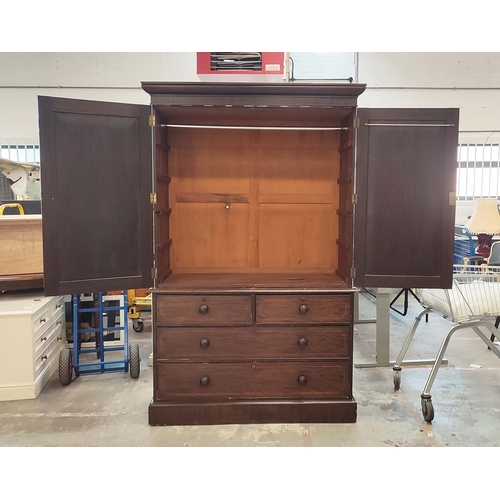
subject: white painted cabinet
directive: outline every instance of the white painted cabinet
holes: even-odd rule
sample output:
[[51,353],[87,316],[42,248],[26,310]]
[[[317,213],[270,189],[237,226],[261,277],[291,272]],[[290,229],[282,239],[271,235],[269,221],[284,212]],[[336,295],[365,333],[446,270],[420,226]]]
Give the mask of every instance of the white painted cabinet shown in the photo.
[[66,346],[66,328],[63,296],[47,297],[36,294],[18,294],[0,296],[0,401],[36,398],[58,367],[59,352]]

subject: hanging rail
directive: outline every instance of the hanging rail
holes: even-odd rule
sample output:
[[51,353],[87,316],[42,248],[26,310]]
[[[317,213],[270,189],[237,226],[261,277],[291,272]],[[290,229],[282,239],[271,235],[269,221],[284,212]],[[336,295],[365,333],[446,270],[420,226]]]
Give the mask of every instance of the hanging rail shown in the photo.
[[236,126],[214,125],[193,125],[171,124],[161,124],[161,127],[180,128],[194,128],[217,129],[230,129],[253,130],[294,130],[317,131],[321,130],[324,131],[329,131],[348,130],[348,127],[284,127],[262,126]]
[[368,126],[382,126],[405,127],[455,127],[455,124],[427,124],[415,123],[411,124],[395,123],[366,123],[363,125]]

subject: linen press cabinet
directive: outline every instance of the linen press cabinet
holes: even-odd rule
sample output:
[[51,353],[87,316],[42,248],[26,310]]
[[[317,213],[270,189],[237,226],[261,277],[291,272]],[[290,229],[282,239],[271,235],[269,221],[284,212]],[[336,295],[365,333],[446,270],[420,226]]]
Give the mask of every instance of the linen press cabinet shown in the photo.
[[356,422],[357,410],[352,388],[353,300],[356,287],[450,287],[452,278],[455,179],[458,136],[458,109],[360,109],[356,100],[366,87],[362,84],[150,83],[141,84],[151,97],[151,106],[39,97],[44,245],[45,293],[51,295],[118,289],[153,287],[154,388],[148,416],[150,425],[316,422]]

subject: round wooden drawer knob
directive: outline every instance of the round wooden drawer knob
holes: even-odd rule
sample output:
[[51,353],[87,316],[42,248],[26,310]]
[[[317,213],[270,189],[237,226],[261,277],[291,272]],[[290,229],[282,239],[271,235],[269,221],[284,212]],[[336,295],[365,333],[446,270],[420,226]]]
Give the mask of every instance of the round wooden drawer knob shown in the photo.
[[307,381],[306,377],[302,375],[298,377],[298,381],[299,385],[303,386],[306,385]]
[[205,376],[200,379],[200,385],[203,387],[207,387],[209,384],[209,378],[206,376]]
[[208,339],[202,339],[200,342],[200,346],[202,349],[206,349],[208,348],[210,343]]
[[199,313],[202,314],[207,314],[209,309],[208,306],[209,305],[201,305],[199,308]]
[[308,306],[304,304],[302,304],[301,306],[300,304],[299,310],[301,314],[306,314],[308,311]]
[[298,344],[301,348],[305,348],[306,347],[308,343],[306,338],[300,338],[298,342]]

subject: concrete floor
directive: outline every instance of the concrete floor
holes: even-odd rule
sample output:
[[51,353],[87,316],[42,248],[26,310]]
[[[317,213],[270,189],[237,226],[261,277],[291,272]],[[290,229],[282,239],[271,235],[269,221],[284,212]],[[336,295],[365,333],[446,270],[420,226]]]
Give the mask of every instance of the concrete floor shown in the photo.
[[[131,341],[139,343],[142,360],[140,377],[135,381],[126,373],[111,373],[81,376],[66,387],[60,386],[57,371],[35,400],[0,402],[0,447],[220,447],[494,447],[500,445],[500,361],[470,329],[459,330],[452,339],[446,355],[449,364],[440,369],[431,392],[436,415],[432,424],[426,423],[421,416],[420,397],[430,370],[429,366],[403,367],[401,390],[394,392],[392,368],[354,368],[353,394],[358,404],[358,419],[356,424],[237,425],[203,426],[149,427],[147,417],[148,404],[152,396],[152,368],[147,365],[152,348],[151,322],[145,313],[145,330],[139,334],[130,329]],[[453,324],[433,314],[427,323],[422,322],[406,359],[434,358],[442,339]],[[354,363],[375,361],[375,323],[358,323],[355,327],[354,346]],[[391,359],[395,359],[411,324],[421,308],[414,299],[410,299],[410,310],[405,318],[391,311]],[[375,318],[375,301],[368,294],[360,294],[360,319]]]

